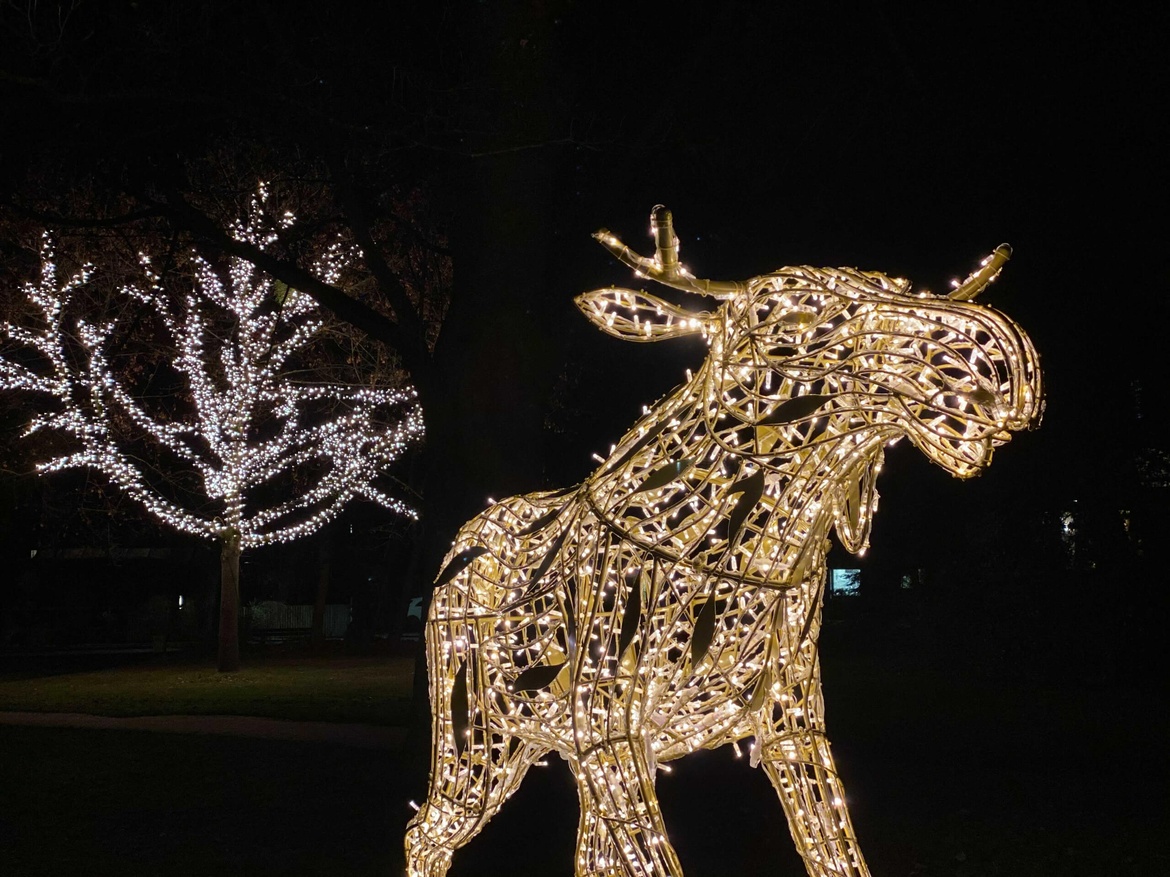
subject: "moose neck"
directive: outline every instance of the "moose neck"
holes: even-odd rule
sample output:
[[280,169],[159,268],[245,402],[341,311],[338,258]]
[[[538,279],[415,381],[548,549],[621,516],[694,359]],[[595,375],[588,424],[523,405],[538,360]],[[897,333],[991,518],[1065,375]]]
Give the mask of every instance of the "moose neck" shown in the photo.
[[[822,541],[834,523],[846,548],[855,552],[864,548],[876,496],[872,489],[885,441],[898,433],[892,427],[853,420],[848,406],[830,411],[821,431],[770,438],[766,454],[761,454],[754,424],[729,424],[729,413],[720,418],[718,371],[709,359],[695,376],[659,402],[620,442],[588,481],[587,488],[595,509],[611,523],[641,544],[659,547],[674,557],[688,557],[695,566],[724,574],[746,571],[756,581],[786,580],[800,567],[810,540]],[[677,473],[664,494],[640,488],[661,472],[661,478]],[[746,484],[755,476],[761,489],[754,497]],[[745,499],[754,506],[732,512]]]

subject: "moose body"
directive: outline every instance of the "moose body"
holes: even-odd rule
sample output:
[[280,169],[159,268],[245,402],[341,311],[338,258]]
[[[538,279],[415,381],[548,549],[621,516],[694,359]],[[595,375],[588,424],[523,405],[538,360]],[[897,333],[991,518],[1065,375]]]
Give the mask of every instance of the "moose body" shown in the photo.
[[425,629],[434,726],[430,794],[406,832],[407,866],[411,877],[438,877],[516,788],[528,767],[553,750],[567,760],[577,780],[581,810],[576,857],[577,875],[682,875],[654,795],[656,766],[694,751],[749,739],[752,764],[763,767],[779,796],[809,875],[866,875],[825,733],[817,645],[830,532],[853,552],[864,550],[877,500],[875,482],[886,446],[904,437],[957,476],[976,475],[1010,431],[1029,426],[1040,412],[1041,394],[1037,356],[1025,335],[1008,318],[968,300],[993,278],[1006,255],[1002,250],[950,298],[912,296],[904,281],[847,269],[788,268],[740,284],[697,281],[678,267],[669,213],[654,214],[659,249],[653,260],[634,255],[605,231],[598,235],[620,259],[670,286],[713,294],[725,301],[714,313],[693,314],[645,293],[610,288],[579,296],[577,305],[605,332],[627,340],[650,341],[696,332],[705,335],[711,352],[698,372],[640,419],[590,478],[575,488],[511,498],[490,506],[461,529],[438,580]]

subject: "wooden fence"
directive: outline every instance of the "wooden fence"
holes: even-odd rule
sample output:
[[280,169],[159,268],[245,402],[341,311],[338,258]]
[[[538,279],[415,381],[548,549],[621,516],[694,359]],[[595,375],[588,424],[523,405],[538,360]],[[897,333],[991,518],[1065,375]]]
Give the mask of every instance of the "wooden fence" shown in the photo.
[[[245,610],[245,621],[250,638],[268,641],[309,636],[312,628],[314,606],[310,604],[290,605],[273,601],[265,601],[249,605]],[[325,607],[323,631],[326,639],[341,639],[345,637],[350,622],[351,608],[348,604],[330,604]]]

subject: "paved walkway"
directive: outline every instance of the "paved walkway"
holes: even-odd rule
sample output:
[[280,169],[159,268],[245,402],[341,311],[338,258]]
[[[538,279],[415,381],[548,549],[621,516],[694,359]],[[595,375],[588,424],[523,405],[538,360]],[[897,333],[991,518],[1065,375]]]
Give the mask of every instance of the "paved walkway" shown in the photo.
[[212,734],[286,740],[317,742],[371,749],[391,749],[400,747],[406,735],[406,729],[365,724],[344,724],[324,722],[292,721],[256,717],[221,715],[205,716],[181,715],[129,717],[112,717],[72,713],[0,711],[0,725],[12,725],[93,729],[136,730],[189,734]]

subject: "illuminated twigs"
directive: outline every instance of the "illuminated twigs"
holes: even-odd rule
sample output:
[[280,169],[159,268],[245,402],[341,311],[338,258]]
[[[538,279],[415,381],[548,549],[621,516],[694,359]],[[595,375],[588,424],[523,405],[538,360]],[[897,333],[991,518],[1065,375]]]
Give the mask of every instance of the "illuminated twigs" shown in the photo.
[[[308,535],[338,515],[353,498],[366,498],[413,518],[412,508],[380,490],[376,480],[422,432],[421,414],[413,390],[297,383],[286,376],[297,356],[323,327],[312,298],[269,279],[241,258],[230,260],[230,281],[225,285],[209,262],[193,254],[194,287],[177,301],[162,287],[146,255],[141,258],[146,285],[121,289],[158,323],[162,349],[173,348],[174,382],[183,404],[156,409],[129,390],[107,354],[120,327],[116,321],[98,325],[66,317],[75,292],[90,281],[91,268],[61,283],[49,235],[44,236],[40,282],[25,284],[24,293],[39,312],[40,329],[0,323],[0,341],[12,341],[0,357],[0,389],[31,391],[49,398],[48,411],[35,418],[28,431],[52,430],[71,438],[74,449],[37,466],[44,473],[75,467],[93,468],[174,529],[222,543],[225,612],[235,612],[239,551]],[[158,481],[134,448],[141,435],[154,444],[161,460],[178,464],[172,474],[198,485],[198,501],[184,505],[170,485]],[[263,249],[276,241],[276,229],[265,223],[262,194],[253,202],[249,221],[232,227],[232,235]],[[339,245],[324,251],[315,268],[317,274],[334,283],[347,256]],[[235,621],[225,615],[223,628],[235,643]],[[280,475],[295,484],[280,492],[272,489]],[[256,498],[267,489],[269,503]]]
[[607,288],[577,297],[580,310],[605,333],[638,343],[701,333],[711,350],[702,368],[643,417],[581,486],[517,497],[493,504],[460,530],[437,587],[425,630],[435,728],[430,793],[407,830],[406,852],[411,877],[438,877],[516,788],[529,766],[553,749],[566,759],[577,780],[581,805],[576,874],[676,877],[681,873],[654,796],[658,766],[700,748],[751,739],[751,763],[763,767],[781,800],[798,851],[813,877],[867,875],[825,732],[817,646],[830,531],[852,552],[865,551],[878,499],[875,484],[885,447],[905,437],[954,476],[972,477],[990,462],[993,448],[1038,419],[1042,405],[1038,357],[1021,329],[1001,314],[970,301],[998,272],[1008,252],[1002,247],[957,288],[954,298],[910,293],[907,281],[852,269],[787,268],[745,281],[698,281],[681,266],[669,211],[658,207],[651,216],[656,256],[639,256],[608,231],[595,237],[644,278],[723,300],[714,312],[692,313],[645,292]]

